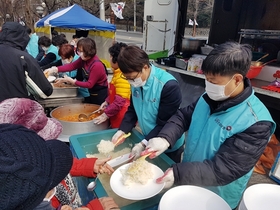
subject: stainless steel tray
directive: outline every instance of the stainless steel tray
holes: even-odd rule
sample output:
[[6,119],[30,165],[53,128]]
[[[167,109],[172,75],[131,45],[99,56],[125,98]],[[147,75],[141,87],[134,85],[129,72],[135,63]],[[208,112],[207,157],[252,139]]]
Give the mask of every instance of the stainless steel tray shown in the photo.
[[59,98],[72,97],[76,97],[78,94],[78,87],[53,87],[53,93],[48,97],[47,98],[47,99],[54,98]]

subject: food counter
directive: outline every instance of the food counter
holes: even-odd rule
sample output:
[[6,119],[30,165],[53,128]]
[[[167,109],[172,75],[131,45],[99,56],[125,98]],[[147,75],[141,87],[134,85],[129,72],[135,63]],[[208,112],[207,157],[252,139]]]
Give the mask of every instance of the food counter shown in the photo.
[[[93,192],[89,192],[86,188],[89,183],[95,179],[89,179],[85,177],[77,177],[75,178],[78,188],[83,204],[87,203],[95,197],[101,197],[108,196],[113,198],[122,210],[138,210],[142,209],[157,210],[158,203],[166,190],[163,190],[158,194],[149,198],[141,200],[132,200],[123,198],[114,193],[110,185],[110,176],[106,174],[102,174],[97,181],[97,186]],[[98,154],[97,145],[102,139],[106,140],[111,139],[117,130],[118,129],[109,129],[107,130],[78,135],[74,135],[70,137],[70,147],[72,152],[74,156],[80,159],[81,158],[89,157],[88,155],[92,155],[90,157],[99,157]],[[114,153],[116,154],[111,154],[113,159],[115,155],[124,155],[119,152],[126,150],[125,153],[129,153],[134,144],[140,142],[144,138],[142,134],[135,129],[131,130],[131,136],[128,137],[124,143],[115,148]],[[163,153],[158,157],[152,160],[148,158],[146,160],[152,163],[160,168],[163,172],[171,166],[174,162],[167,155]],[[113,180],[117,182],[121,180]],[[146,191],[148,192],[152,190],[151,189]]]

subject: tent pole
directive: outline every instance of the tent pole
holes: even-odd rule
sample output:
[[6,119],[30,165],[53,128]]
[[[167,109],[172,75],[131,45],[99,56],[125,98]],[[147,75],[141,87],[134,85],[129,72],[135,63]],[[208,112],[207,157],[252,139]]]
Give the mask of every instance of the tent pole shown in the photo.
[[105,21],[105,13],[104,0],[101,0],[99,1],[100,5],[100,19],[104,21]]
[[134,33],[136,30],[136,0],[134,0]]

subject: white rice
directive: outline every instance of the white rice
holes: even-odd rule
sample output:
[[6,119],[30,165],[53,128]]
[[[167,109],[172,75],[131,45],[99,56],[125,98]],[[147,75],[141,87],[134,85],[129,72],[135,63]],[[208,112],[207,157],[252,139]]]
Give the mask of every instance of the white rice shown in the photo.
[[112,159],[120,156],[131,152],[131,148],[127,147],[125,148],[121,149],[123,150],[115,151],[116,152],[113,151],[107,154],[100,153],[90,154],[86,154],[86,157],[89,158],[101,158],[99,159],[107,158],[108,156],[112,157]]
[[99,144],[97,146],[99,153],[106,154],[107,154],[113,151],[115,146],[113,142],[109,140],[101,140]]
[[122,183],[127,186],[131,185],[134,183],[139,183],[143,185],[145,185],[148,181],[148,180],[153,178],[153,175],[151,163],[148,162],[148,161],[141,159],[137,159],[137,160],[131,163],[127,168],[120,170],[120,171],[122,175]]

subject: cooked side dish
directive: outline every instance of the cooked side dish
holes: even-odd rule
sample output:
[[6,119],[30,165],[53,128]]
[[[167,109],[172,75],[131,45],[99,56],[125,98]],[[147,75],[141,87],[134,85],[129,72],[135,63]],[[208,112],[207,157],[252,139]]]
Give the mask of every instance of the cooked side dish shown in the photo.
[[[70,122],[80,122],[79,119],[79,114],[71,114],[69,115],[68,115],[60,117],[56,117],[57,119]],[[83,121],[84,123],[84,121],[88,121],[92,120],[97,117],[101,115],[103,113],[95,113],[93,114]],[[88,114],[90,113],[86,113],[84,114]]]

